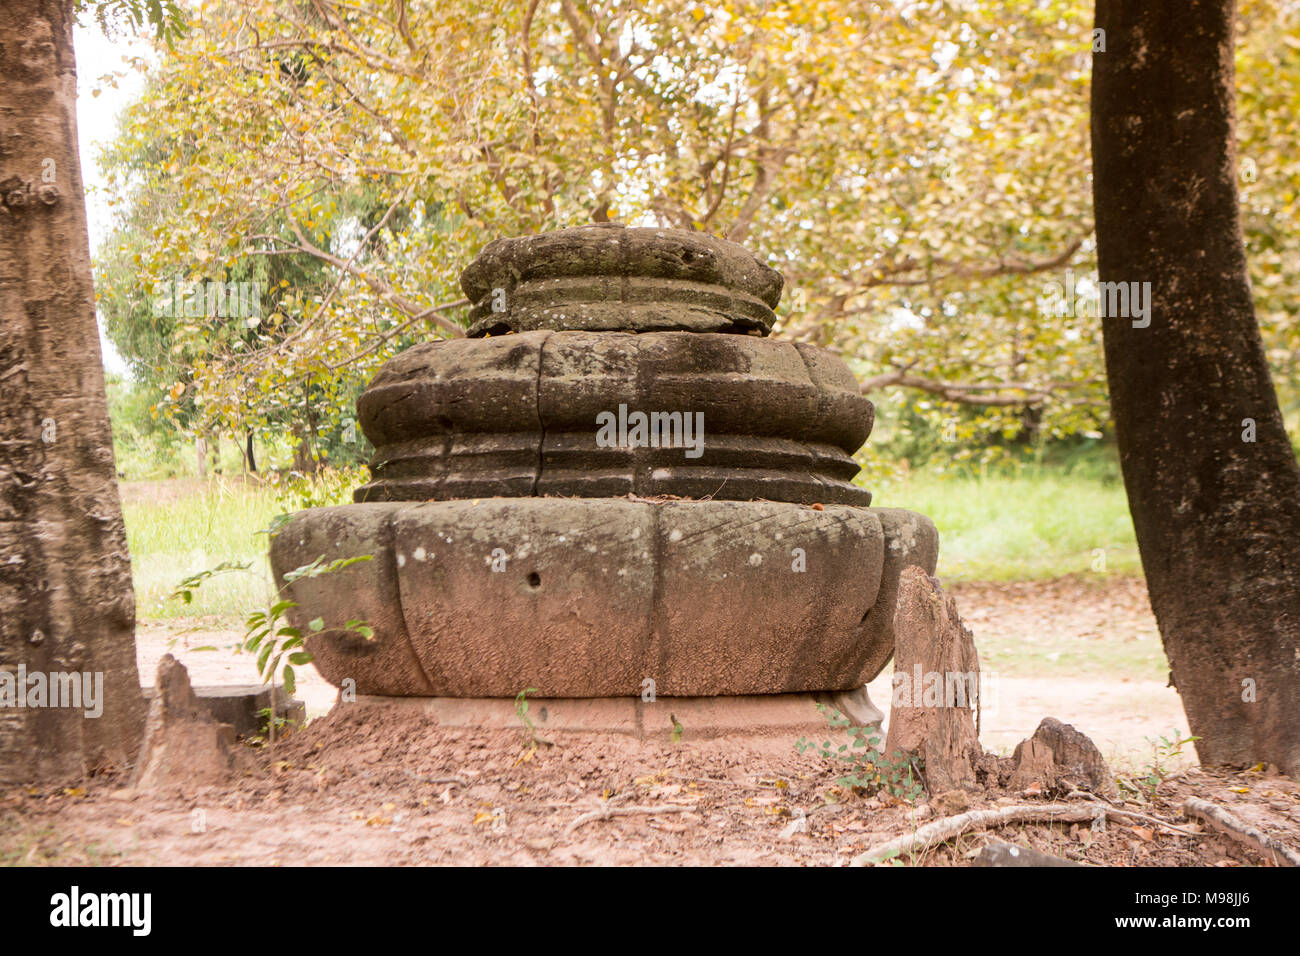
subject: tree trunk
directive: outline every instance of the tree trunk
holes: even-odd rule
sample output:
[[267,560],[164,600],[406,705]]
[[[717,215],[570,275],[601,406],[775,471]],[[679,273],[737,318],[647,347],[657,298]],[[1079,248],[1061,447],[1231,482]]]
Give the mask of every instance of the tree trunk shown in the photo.
[[196,453],[198,477],[204,480],[207,476],[207,443],[204,437],[200,436],[196,438]]
[[125,768],[139,744],[145,710],[137,674],[134,639],[135,609],[125,531],[121,515],[94,306],[84,200],[76,133],[72,4],[66,0],[7,0],[0,50],[0,356],[0,701],[4,701],[4,672],[15,681],[24,667],[36,697],[31,674],[102,673],[102,715],[91,718],[83,707],[17,707],[12,682],[7,703],[0,707],[0,781],[65,779],[107,767]]
[[304,476],[310,476],[313,472],[313,465],[310,442],[304,433],[295,427],[294,432],[298,440],[294,447],[293,460],[293,470]]
[[1202,762],[1214,765],[1271,762],[1293,775],[1300,772],[1300,470],[1284,429],[1254,313],[1238,207],[1235,143],[1233,45],[1235,6],[1232,0],[1097,0],[1097,27],[1105,31],[1107,51],[1093,56],[1092,133],[1095,211],[1101,281],[1151,282],[1150,321],[1112,316],[1103,319],[1105,354],[1122,468],[1150,595],[1172,670]]
[[246,434],[246,448],[245,461],[247,469],[250,473],[257,473],[257,467],[254,448],[254,432],[250,429]]

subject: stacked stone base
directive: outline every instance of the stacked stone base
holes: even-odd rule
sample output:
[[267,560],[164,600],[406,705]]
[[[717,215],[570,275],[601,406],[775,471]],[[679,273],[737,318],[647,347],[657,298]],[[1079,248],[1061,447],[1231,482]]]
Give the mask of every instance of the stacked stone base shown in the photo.
[[[691,232],[602,224],[491,242],[461,276],[471,307],[469,337],[417,344],[389,361],[358,400],[358,423],[375,448],[370,481],[355,492],[355,505],[300,512],[271,540],[271,567],[320,671],[333,685],[362,698],[408,698],[469,725],[514,720],[513,699],[525,690],[559,719],[658,734],[673,713],[687,727],[818,722],[813,696],[857,691],[880,672],[894,651],[893,618],[900,573],[911,564],[933,574],[939,542],[932,522],[911,512],[871,508],[871,492],[855,484],[855,452],[870,435],[875,413],[847,364],[833,352],[802,343],[769,340],[783,277],[737,244]],[[363,555],[373,559],[318,578],[292,576],[294,568]]]
[[[372,555],[373,559],[328,575],[288,582],[285,595],[298,603],[288,617],[306,635],[320,673],[337,686],[380,697],[512,697],[530,687],[537,696],[563,698],[727,696],[851,691],[878,675],[893,652],[893,609],[900,573],[909,564],[934,572],[938,543],[934,525],[923,516],[900,510],[762,502],[517,498],[474,501],[366,503],[298,513],[272,540],[271,563],[277,579],[312,561]],[[345,626],[363,620],[374,632],[370,639]]]
[[[527,716],[536,734],[551,739],[556,735],[595,733],[621,734],[649,742],[665,742],[810,736],[824,733],[828,723],[818,705],[834,708],[858,726],[879,726],[884,715],[872,702],[863,687],[852,693],[753,695],[725,697],[661,698],[651,701],[625,697],[579,699],[530,697]],[[363,696],[341,706],[361,708],[376,721],[416,714],[449,728],[487,731],[508,730],[526,732],[512,699],[491,698],[404,697]]]

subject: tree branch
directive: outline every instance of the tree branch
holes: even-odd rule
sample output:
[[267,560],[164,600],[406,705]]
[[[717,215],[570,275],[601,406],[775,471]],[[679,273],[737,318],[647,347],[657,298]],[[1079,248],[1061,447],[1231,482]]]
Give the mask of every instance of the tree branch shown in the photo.
[[[933,380],[909,374],[909,365],[865,380],[860,385],[863,394],[883,388],[896,386],[915,389],[936,395],[948,401],[984,407],[1011,407],[1042,404],[1056,392],[1080,388],[1100,383],[1100,378],[1071,382],[1023,383],[952,383]],[[1000,394],[988,395],[978,393],[994,390]]]

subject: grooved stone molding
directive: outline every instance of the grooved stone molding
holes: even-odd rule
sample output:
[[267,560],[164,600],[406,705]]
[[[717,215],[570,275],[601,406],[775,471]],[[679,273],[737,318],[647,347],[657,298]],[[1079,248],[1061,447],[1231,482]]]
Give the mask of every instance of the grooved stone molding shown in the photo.
[[[859,469],[852,456],[870,434],[874,412],[848,368],[835,355],[806,344],[713,333],[607,333],[538,331],[481,340],[455,339],[418,345],[389,361],[357,403],[360,425],[377,450],[372,464],[373,480],[356,492],[356,501],[450,499],[497,496],[572,495],[588,497],[677,495],[700,498],[870,505],[871,492],[850,483]],[[699,458],[687,457],[681,447],[599,447],[596,420],[602,412],[615,413],[620,407],[702,416],[704,432]]]
[[[915,563],[933,570],[938,535],[929,519],[906,512],[835,505],[818,510],[788,503],[528,498],[414,503],[370,503],[311,510],[296,515],[272,540],[271,563],[277,577],[324,554],[330,559],[371,552],[376,558],[332,575],[295,582],[290,620],[305,633],[314,616],[333,626],[311,637],[316,666],[331,683],[354,679],[357,693],[393,696],[512,697],[527,686],[546,697],[637,696],[649,677],[662,697],[849,691],[875,678],[893,653],[893,600],[902,568]],[[359,616],[375,630],[371,641],[345,633],[337,624]]]
[[525,237],[491,241],[461,276],[462,288],[472,303],[470,337],[537,330],[740,332],[766,335],[773,325],[783,283],[781,274],[760,262],[742,246],[704,234],[671,229],[631,228],[615,223],[588,225]]

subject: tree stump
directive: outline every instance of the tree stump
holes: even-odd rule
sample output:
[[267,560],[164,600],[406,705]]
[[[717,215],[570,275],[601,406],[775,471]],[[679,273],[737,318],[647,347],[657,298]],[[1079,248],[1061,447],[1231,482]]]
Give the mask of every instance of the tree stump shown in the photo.
[[131,785],[137,789],[147,790],[175,786],[187,789],[208,785],[217,785],[226,781],[234,764],[233,746],[234,736],[233,728],[212,718],[201,705],[190,684],[187,669],[168,653],[160,661],[156,681],[156,689],[148,714],[144,743]]
[[1079,789],[1114,797],[1116,789],[1112,776],[1100,752],[1091,739],[1072,726],[1046,716],[1032,736],[1019,744],[1013,754],[1014,767],[1008,785],[1015,789],[1026,789],[1036,784],[1048,791]]
[[961,623],[953,596],[944,594],[938,582],[919,567],[911,566],[902,571],[895,617],[895,671],[886,748],[889,758],[897,752],[920,759],[927,788],[931,794],[977,787],[976,772],[983,755],[979,742],[976,711],[979,689],[979,663],[971,632]]

